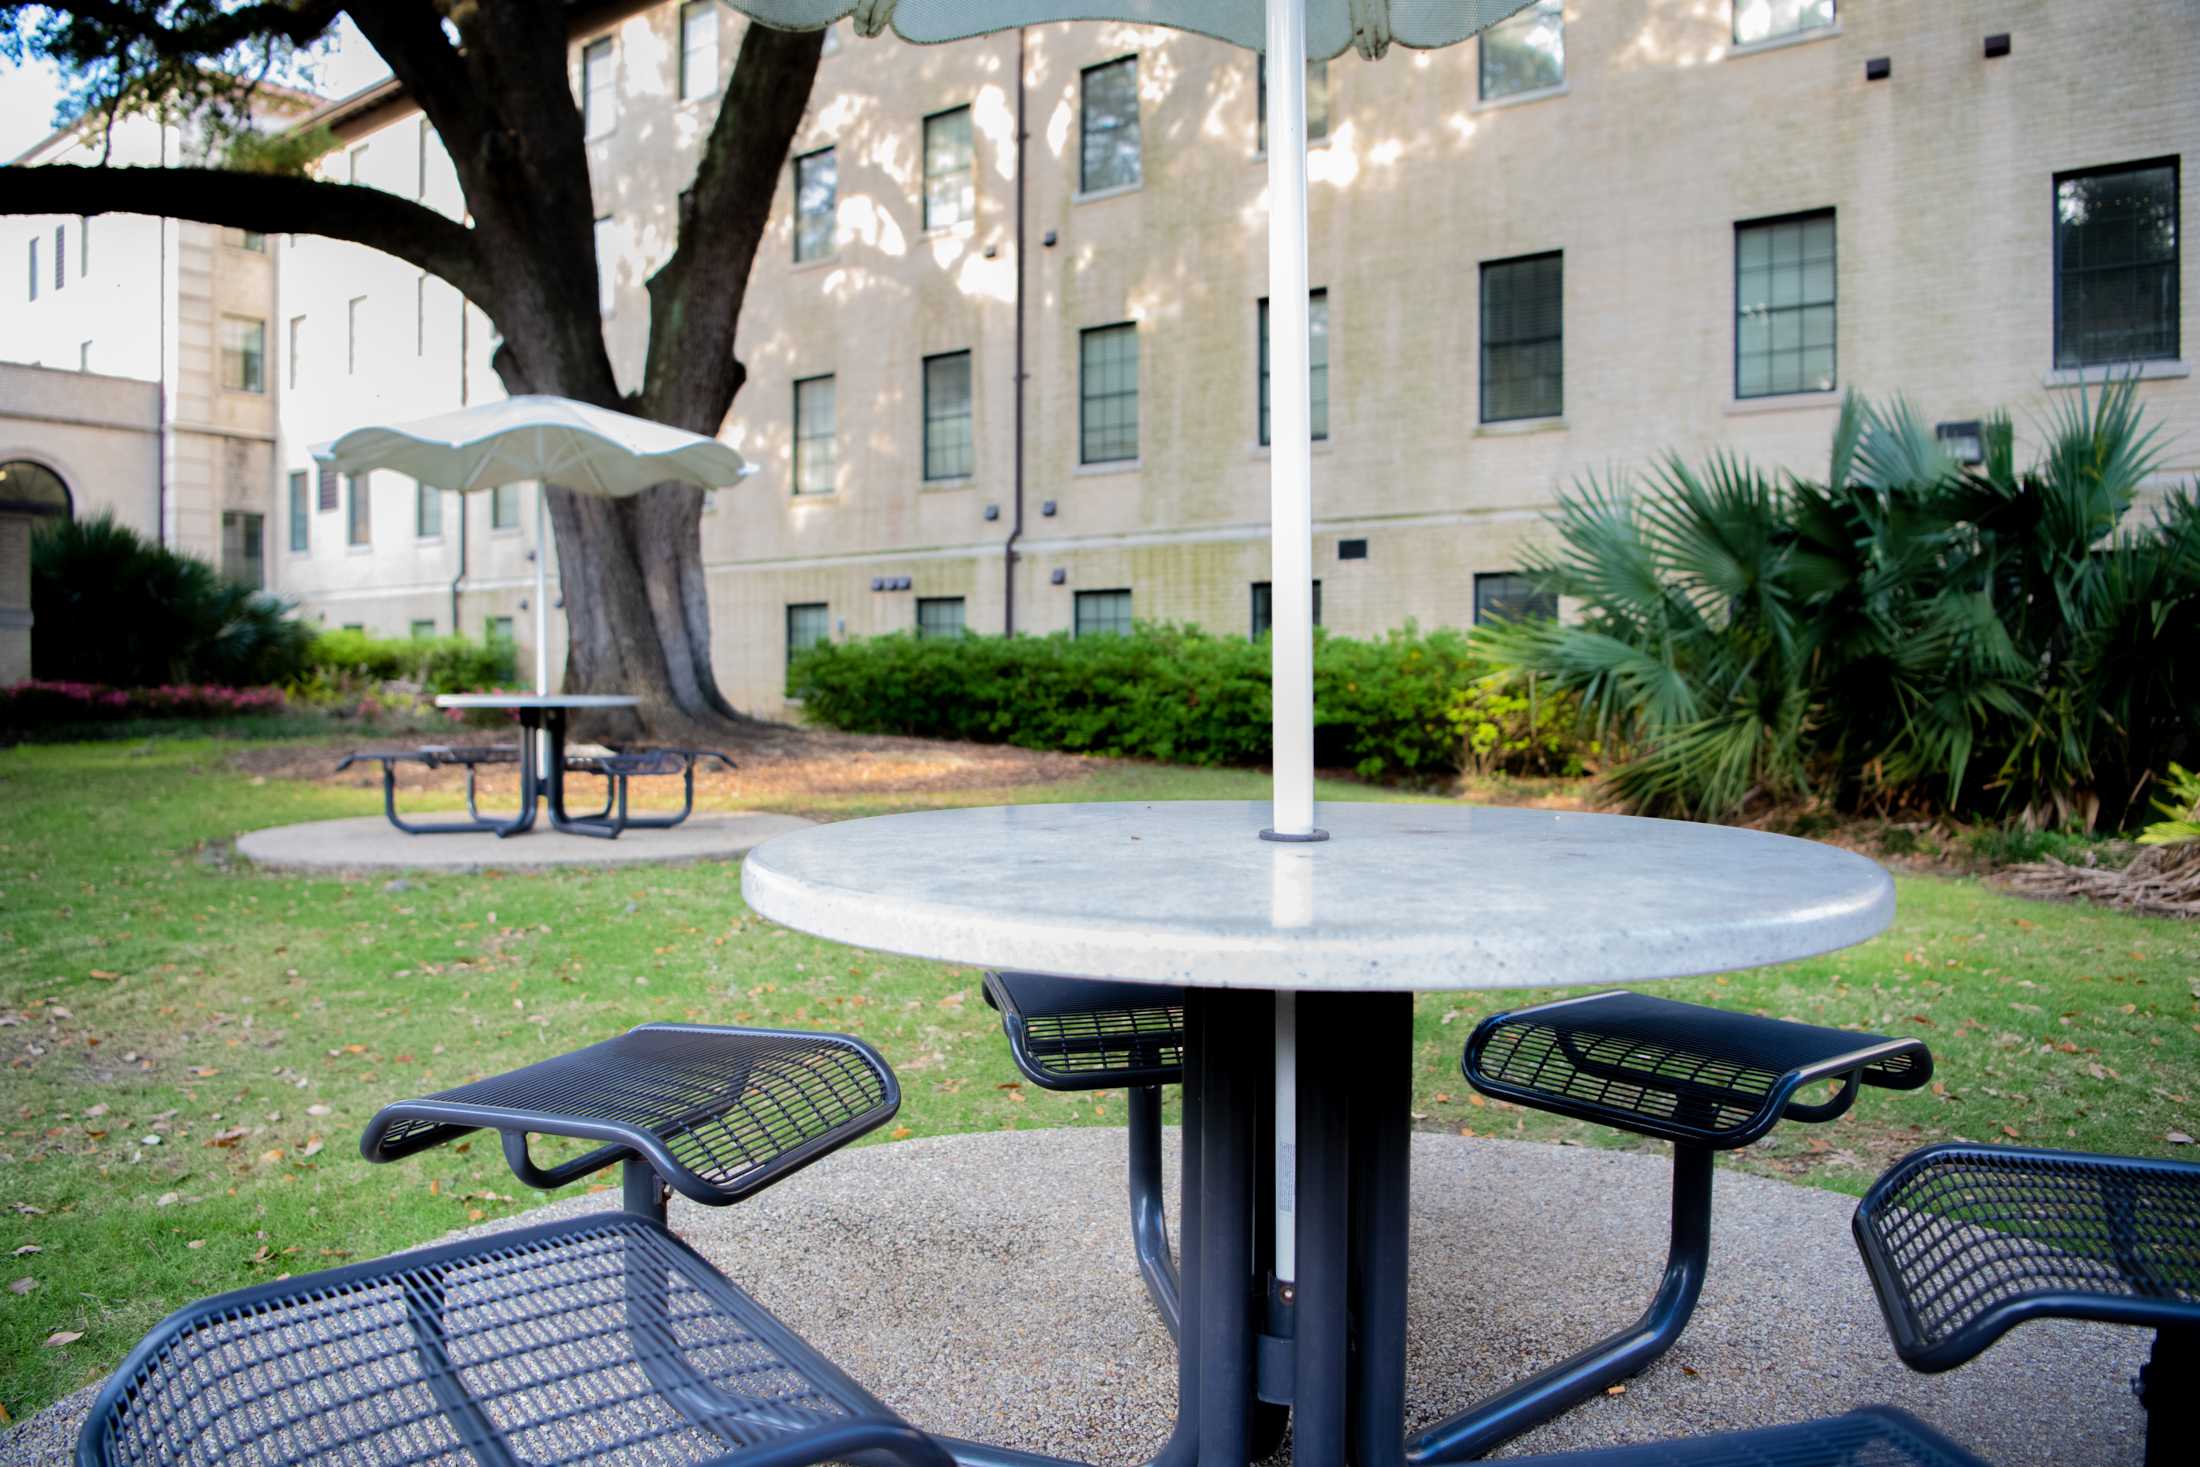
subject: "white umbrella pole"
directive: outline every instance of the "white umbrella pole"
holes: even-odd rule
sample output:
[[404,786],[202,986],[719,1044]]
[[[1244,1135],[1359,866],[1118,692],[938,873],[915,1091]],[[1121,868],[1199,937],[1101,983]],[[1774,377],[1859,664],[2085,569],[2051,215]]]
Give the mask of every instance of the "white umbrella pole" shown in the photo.
[[[547,483],[538,482],[535,523],[535,617],[536,621],[535,652],[536,672],[535,683],[537,695],[549,694],[549,612],[547,596]],[[538,734],[538,763],[547,772],[550,755],[549,733],[545,731]]]
[[1304,0],[1267,0],[1267,160],[1269,204],[1269,332],[1271,375],[1272,707],[1273,833],[1286,839],[1317,839],[1313,817],[1313,715],[1309,311],[1306,139],[1306,49]]

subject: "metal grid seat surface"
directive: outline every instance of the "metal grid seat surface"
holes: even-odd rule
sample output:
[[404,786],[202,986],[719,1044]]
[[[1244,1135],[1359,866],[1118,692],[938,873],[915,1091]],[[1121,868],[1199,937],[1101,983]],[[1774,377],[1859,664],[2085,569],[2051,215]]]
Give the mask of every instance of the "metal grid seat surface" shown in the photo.
[[[370,1123],[360,1145],[368,1161],[392,1161],[484,1128],[501,1131],[513,1170],[532,1186],[559,1186],[635,1153],[648,1160],[669,1185],[694,1200],[715,1206],[737,1201],[883,1123],[898,1110],[900,1095],[893,1073],[873,1048],[850,1036],[714,1026],[650,1024],[581,1050],[501,1075],[385,1107]],[[528,1162],[525,1137],[528,1133],[596,1139],[607,1146],[552,1170]]]
[[1184,1039],[1184,989],[1171,986],[1015,972],[987,972],[984,978],[986,998],[1001,1014],[1016,1065],[1033,1083],[1054,1090],[1085,1090],[1181,1083]]
[[1890,1407],[1872,1407],[1816,1421],[1756,1430],[1514,1459],[1520,1462],[1569,1467],[1984,1467],[1980,1459],[1906,1413]]
[[[1924,1043],[1737,1013],[1633,993],[1612,992],[1493,1015],[1475,1028],[1462,1057],[1464,1076],[1487,1095],[1640,1133],[1724,1150],[1754,1142],[1781,1119],[1829,1120],[1846,1110],[1859,1084],[1906,1091],[1928,1083],[1932,1060]],[[1792,1102],[1801,1086],[1827,1078],[1846,1081],[1841,1095],[1823,1105]]]
[[819,1459],[852,1446],[884,1447],[914,1462],[947,1462],[943,1455],[655,1222],[612,1213],[539,1226],[253,1287],[188,1306],[159,1325],[105,1384],[78,1439],[79,1467],[296,1462],[499,1467],[509,1464],[736,1464],[767,1448],[814,1436]]
[[1854,1231],[1899,1353],[1911,1367],[1928,1371],[1948,1369],[1974,1357],[2015,1324],[2034,1317],[2062,1316],[2161,1328],[2200,1329],[2200,1164],[1952,1143],[1921,1149],[1890,1168],[1867,1193],[1853,1217]]

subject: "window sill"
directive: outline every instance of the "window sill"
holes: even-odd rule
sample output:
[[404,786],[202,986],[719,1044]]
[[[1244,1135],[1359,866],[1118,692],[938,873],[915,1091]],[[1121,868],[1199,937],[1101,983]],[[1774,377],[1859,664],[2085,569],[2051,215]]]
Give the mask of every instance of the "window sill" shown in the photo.
[[442,534],[438,532],[431,535],[416,535],[415,543],[417,547],[428,548],[440,547],[444,542]]
[[1819,409],[1838,409],[1845,395],[1840,389],[1824,391],[1812,391],[1730,399],[1723,408],[1724,415],[1731,416]]
[[1119,197],[1139,192],[1143,187],[1142,181],[1091,191],[1079,191],[1073,194],[1071,201],[1073,205],[1091,203]]
[[1474,112],[1481,112],[1528,105],[1565,96],[1570,93],[1571,87],[1569,80],[1549,86],[1498,97],[1478,100],[1470,110]]
[[1474,433],[1475,437],[1508,437],[1567,431],[1571,426],[1563,414],[1539,417],[1500,420],[1478,423]]
[[923,240],[950,238],[969,238],[975,234],[975,217],[941,225],[928,226],[919,231],[918,239]]
[[492,526],[490,532],[492,538],[516,538],[520,532],[518,525],[504,527]]
[[791,262],[791,269],[795,272],[803,272],[830,267],[839,263],[837,245],[833,250],[812,259],[799,259]]
[[2182,359],[2153,359],[2139,362],[2094,365],[2081,368],[2053,369],[2041,374],[2042,386],[2050,388],[2063,388],[2104,385],[2123,380],[2149,381],[2186,378],[2192,375],[2192,366]]
[[1078,464],[1073,471],[1074,477],[1099,477],[1137,473],[1142,471],[1142,458]]
[[790,504],[835,503],[841,499],[840,491],[836,489],[824,491],[793,491],[787,496]]
[[346,554],[353,556],[360,556],[371,555],[375,547],[370,542],[362,544],[346,544]]
[[937,492],[965,490],[975,487],[976,481],[973,475],[934,479],[920,480],[920,492]]
[[[1309,153],[1329,148],[1334,140],[1332,134],[1326,134],[1308,139],[1307,149]],[[1266,148],[1256,148],[1249,156],[1249,162],[1265,164],[1268,155]]]
[[1834,24],[1752,42],[1734,42],[1724,55],[1728,58],[1748,56],[1837,38],[1842,35],[1842,27],[1838,20]]
[[[1333,440],[1327,436],[1310,440],[1310,454],[1317,457],[1326,455],[1333,451]],[[1272,458],[1272,444],[1255,443],[1249,447],[1249,456],[1256,461],[1266,461]]]

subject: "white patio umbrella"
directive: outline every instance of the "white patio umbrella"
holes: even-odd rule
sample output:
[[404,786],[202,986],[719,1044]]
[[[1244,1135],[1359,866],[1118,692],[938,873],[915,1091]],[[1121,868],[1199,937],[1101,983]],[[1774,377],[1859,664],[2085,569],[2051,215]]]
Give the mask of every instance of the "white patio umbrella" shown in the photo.
[[1320,840],[1313,816],[1311,453],[1305,80],[1307,60],[1333,58],[1350,46],[1369,59],[1380,58],[1393,43],[1424,50],[1459,43],[1528,6],[1534,0],[721,0],[764,24],[790,30],[819,29],[852,15],[859,33],[875,37],[889,26],[909,42],[940,43],[1029,25],[1074,20],[1110,20],[1183,29],[1266,53],[1271,332],[1272,748],[1272,839]]
[[[625,497],[669,481],[710,489],[732,484],[756,470],[729,444],[656,422],[556,396],[523,395],[401,424],[358,428],[312,450],[315,459],[347,475],[390,468],[431,487],[464,494],[530,480],[602,497]],[[548,641],[546,497],[537,493],[535,554],[536,692],[548,694]]]

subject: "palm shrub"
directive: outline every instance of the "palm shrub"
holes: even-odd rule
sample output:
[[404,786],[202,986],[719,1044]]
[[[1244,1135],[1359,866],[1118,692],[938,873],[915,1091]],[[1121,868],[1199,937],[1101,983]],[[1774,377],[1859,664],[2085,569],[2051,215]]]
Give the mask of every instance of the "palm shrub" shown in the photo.
[[1767,473],[1724,453],[1698,468],[1671,456],[1642,484],[1591,481],[1560,501],[1554,546],[1531,557],[1530,569],[1545,586],[1584,605],[1579,621],[1486,628],[1479,647],[1495,662],[1579,694],[1586,715],[1629,753],[1606,777],[1617,795],[1642,811],[1720,819],[1756,800],[1823,797],[1850,808],[1925,807],[2053,824],[2127,821],[2153,774],[2193,747],[2200,711],[2200,507],[2190,492],[2173,492],[2146,524],[2129,523],[2134,494],[2155,463],[2155,439],[2129,382],[2066,400],[2049,418],[2041,461],[2019,472],[2006,416],[1987,423],[1983,464],[1957,465],[1909,403],[1844,402],[1824,482]]
[[32,538],[33,678],[134,688],[187,683],[256,686],[289,682],[302,669],[309,632],[277,597],[233,584],[206,562],[157,544],[103,512],[87,518],[46,521]]

